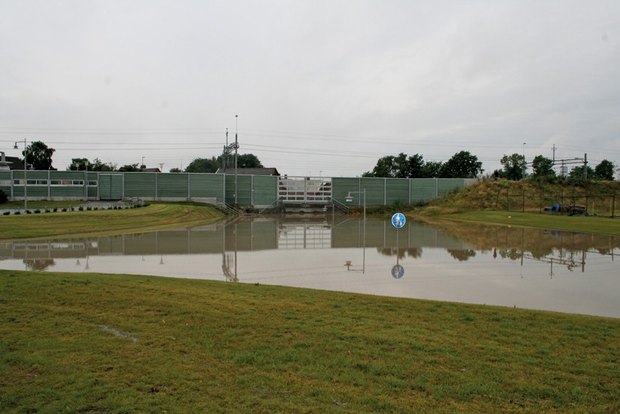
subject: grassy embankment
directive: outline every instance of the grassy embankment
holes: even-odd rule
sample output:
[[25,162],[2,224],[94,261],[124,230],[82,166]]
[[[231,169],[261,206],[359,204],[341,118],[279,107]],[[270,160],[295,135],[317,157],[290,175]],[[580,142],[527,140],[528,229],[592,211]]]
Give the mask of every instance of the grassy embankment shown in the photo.
[[[411,213],[414,217],[431,222],[437,220],[455,220],[491,224],[532,227],[579,232],[590,232],[614,235],[620,235],[620,211],[620,183],[612,182],[592,183],[588,189],[588,193],[597,195],[585,198],[586,190],[580,187],[570,188],[550,184],[540,185],[528,182],[495,181],[485,180],[471,186],[466,187],[432,202],[427,206],[416,209]],[[569,216],[543,212],[543,208],[562,201],[566,204],[587,204],[592,216]],[[618,199],[615,207],[611,196],[618,192]],[[612,206],[616,208],[616,218],[610,218]]]
[[110,234],[117,234],[166,228],[197,225],[212,222],[222,218],[223,214],[212,207],[189,204],[152,204],[142,208],[119,210],[106,210],[54,213],[22,215],[0,216],[0,239],[88,236]]
[[620,408],[620,320],[493,307],[445,303],[288,288],[121,275],[67,274],[0,271],[0,411],[5,412],[510,412],[618,412]]

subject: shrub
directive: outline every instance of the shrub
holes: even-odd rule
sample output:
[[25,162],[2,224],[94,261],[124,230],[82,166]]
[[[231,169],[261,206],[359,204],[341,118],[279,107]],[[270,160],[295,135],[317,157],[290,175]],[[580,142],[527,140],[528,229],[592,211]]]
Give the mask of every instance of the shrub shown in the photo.
[[0,190],[0,204],[6,203],[8,200],[8,198],[6,194],[3,190]]

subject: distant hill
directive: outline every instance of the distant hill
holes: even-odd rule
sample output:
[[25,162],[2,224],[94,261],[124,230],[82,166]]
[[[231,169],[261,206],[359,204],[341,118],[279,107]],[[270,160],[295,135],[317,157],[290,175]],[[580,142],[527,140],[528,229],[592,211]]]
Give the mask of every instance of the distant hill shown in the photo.
[[531,212],[538,212],[557,204],[587,206],[589,215],[611,215],[611,209],[615,206],[617,213],[620,209],[620,182],[614,181],[593,181],[584,186],[577,186],[562,184],[537,183],[529,180],[517,181],[485,179],[450,193],[444,197],[432,201],[427,205],[415,210],[419,213],[428,215],[445,214],[476,210],[526,211]]

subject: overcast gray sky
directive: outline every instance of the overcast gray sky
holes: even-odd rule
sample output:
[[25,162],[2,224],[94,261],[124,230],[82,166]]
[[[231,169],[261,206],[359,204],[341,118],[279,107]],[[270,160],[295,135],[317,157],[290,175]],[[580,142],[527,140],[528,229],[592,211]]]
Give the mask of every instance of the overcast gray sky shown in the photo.
[[0,143],[7,155],[19,155],[13,148],[15,140],[41,140],[56,149],[53,166],[64,170],[75,157],[97,158],[120,165],[144,162],[149,166],[184,167],[195,158],[220,154],[228,127],[234,137],[236,113],[241,153],[255,153],[265,165],[290,175],[356,176],[372,168],[380,156],[419,153],[428,161],[446,160],[462,149],[478,156],[488,174],[500,166],[501,155],[524,152],[529,161],[539,153],[551,158],[554,143],[557,158],[582,157],[585,152],[594,165],[606,158],[620,165],[620,0],[449,1],[341,0],[286,1],[90,0],[63,1],[0,0]]

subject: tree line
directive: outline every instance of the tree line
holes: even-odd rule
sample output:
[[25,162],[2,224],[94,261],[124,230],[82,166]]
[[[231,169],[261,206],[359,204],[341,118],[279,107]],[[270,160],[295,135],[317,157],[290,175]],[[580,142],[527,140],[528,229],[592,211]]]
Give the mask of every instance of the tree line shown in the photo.
[[[115,163],[109,162],[104,162],[96,157],[92,162],[87,158],[72,158],[72,162],[66,169],[69,171],[97,171],[140,172],[145,170],[146,166],[138,163],[123,165],[119,167]],[[57,170],[52,166],[53,160],[51,159],[56,149],[48,147],[43,141],[34,141],[21,152],[28,164],[25,168],[37,170]],[[217,157],[203,158],[196,158],[183,170],[186,172],[192,172],[215,173],[218,169],[223,168],[232,169],[235,165],[234,155],[229,154],[224,157],[221,155]],[[261,162],[256,155],[250,153],[237,155],[237,168],[262,168],[263,166]],[[172,168],[169,172],[181,172],[180,168]]]
[[379,159],[372,171],[368,171],[362,174],[363,177],[413,178],[474,178],[483,172],[482,164],[476,156],[467,151],[461,151],[453,155],[447,162],[424,161],[422,154],[415,154],[408,156],[403,153],[393,156],[385,156]]
[[[407,155],[403,153],[381,157],[373,169],[362,174],[363,177],[412,178],[473,178],[480,177],[484,171],[478,157],[467,151],[461,151],[454,154],[447,162],[435,161],[425,161],[422,154]],[[573,167],[566,177],[559,176],[554,169],[557,163],[542,155],[537,155],[529,164],[523,155],[515,153],[510,155],[504,154],[500,161],[502,168],[494,171],[487,177],[498,179],[518,180],[529,178],[541,181],[551,181],[566,180],[570,182],[580,182],[585,179],[592,180],[613,180],[616,167],[614,163],[608,160],[603,160],[593,168],[587,165],[580,165]],[[528,163],[533,171],[528,175]]]

